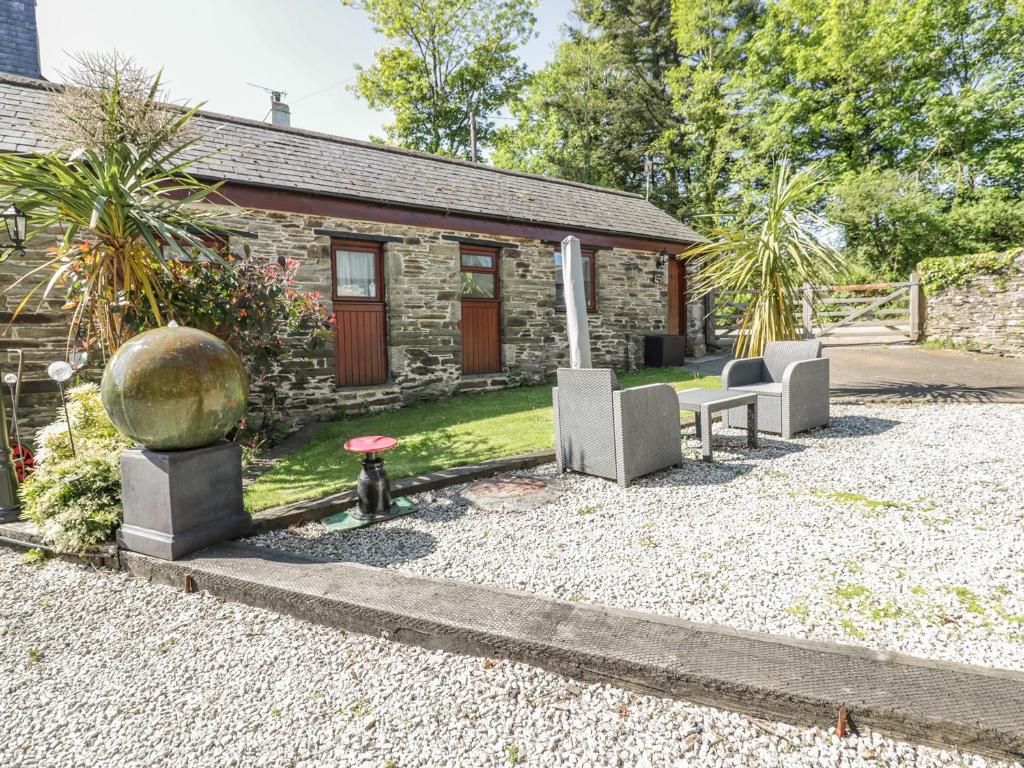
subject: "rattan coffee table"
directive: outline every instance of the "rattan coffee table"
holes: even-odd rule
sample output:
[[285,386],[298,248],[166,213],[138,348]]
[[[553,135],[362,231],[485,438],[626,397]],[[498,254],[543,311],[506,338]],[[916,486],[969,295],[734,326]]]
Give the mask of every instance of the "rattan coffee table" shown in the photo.
[[697,436],[701,439],[702,457],[705,462],[712,462],[711,425],[711,418],[714,413],[744,406],[747,406],[747,437],[748,447],[758,448],[757,423],[757,395],[753,393],[742,393],[721,389],[716,390],[696,388],[679,391],[678,396],[681,410],[695,413]]

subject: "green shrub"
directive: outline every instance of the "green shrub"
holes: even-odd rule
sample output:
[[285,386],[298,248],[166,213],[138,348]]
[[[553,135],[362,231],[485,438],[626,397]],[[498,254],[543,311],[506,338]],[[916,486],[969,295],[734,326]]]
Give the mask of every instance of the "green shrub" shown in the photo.
[[84,384],[68,390],[68,415],[73,433],[75,453],[73,455],[63,410],[59,411],[57,420],[39,431],[37,438],[37,469],[22,486],[23,517],[36,523],[46,542],[63,551],[83,551],[93,545],[110,539],[122,516],[119,460],[121,452],[132,445],[131,441],[119,433],[103,410],[98,387],[94,384]]
[[947,288],[967,285],[977,276],[985,275],[1006,276],[1012,268],[1015,258],[1024,251],[1016,250],[1004,252],[993,252],[929,258],[922,260],[918,266],[921,282],[927,293],[934,294]]

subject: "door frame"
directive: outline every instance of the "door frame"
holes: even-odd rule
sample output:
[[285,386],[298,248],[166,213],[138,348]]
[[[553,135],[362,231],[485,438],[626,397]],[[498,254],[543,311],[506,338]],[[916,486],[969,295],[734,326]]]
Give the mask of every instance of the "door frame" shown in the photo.
[[[335,319],[335,384],[338,388],[385,386],[390,382],[391,375],[388,354],[388,341],[389,331],[387,314],[386,289],[384,278],[384,244],[380,242],[339,238],[331,238],[329,253],[331,281],[332,314]],[[342,357],[340,353],[340,330],[336,315],[347,308],[355,309],[360,307],[371,308],[381,311],[383,322],[383,350],[384,372],[383,381],[375,384],[356,384],[342,383]],[[337,266],[336,253],[339,249],[372,254],[375,259],[375,281],[377,288],[377,296],[373,298],[352,296],[338,296],[337,291]]]
[[669,257],[668,270],[668,287],[666,332],[671,335],[687,336],[687,290],[686,261],[677,257]]
[[[461,366],[463,376],[471,376],[501,374],[504,362],[502,339],[503,339],[503,310],[502,289],[500,276],[501,248],[494,246],[483,246],[464,243],[460,243],[459,252],[459,262],[460,274],[464,272],[494,275],[494,296],[489,298],[466,296],[462,295],[460,286],[460,303],[468,302],[479,305],[494,304],[498,320],[497,351],[498,366],[497,370],[477,373],[466,373],[465,368],[465,358],[463,354]],[[491,256],[493,265],[489,268],[471,266],[466,266],[463,261],[463,255],[474,255]],[[460,320],[460,330],[462,334],[462,348],[465,349],[463,320]]]

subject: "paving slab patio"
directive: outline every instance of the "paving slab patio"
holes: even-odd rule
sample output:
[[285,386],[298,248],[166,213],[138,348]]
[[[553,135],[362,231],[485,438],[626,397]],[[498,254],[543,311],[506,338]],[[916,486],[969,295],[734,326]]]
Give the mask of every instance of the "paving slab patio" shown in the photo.
[[194,587],[219,597],[285,613],[306,620],[426,647],[522,661],[588,681],[608,682],[634,690],[725,707],[759,717],[770,717],[801,724],[829,724],[842,706],[847,707],[852,724],[921,743],[955,746],[999,758],[1024,758],[1024,674],[995,671],[837,645],[793,640],[651,615],[545,599],[501,589],[446,580],[409,576],[391,571],[240,544],[226,544],[172,563],[123,552],[123,565],[134,574],[158,583],[181,585],[188,574]]

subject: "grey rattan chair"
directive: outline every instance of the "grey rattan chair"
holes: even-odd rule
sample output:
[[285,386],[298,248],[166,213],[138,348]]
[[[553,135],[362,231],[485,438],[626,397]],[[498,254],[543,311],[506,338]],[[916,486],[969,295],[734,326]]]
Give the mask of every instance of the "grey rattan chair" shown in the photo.
[[[726,389],[758,394],[758,430],[790,438],[793,434],[829,424],[829,359],[821,357],[821,345],[818,340],[772,342],[767,344],[762,357],[733,360],[726,365],[721,378],[721,386]],[[746,408],[728,410],[726,418],[727,426],[734,428],[746,428]]]
[[655,384],[619,390],[613,371],[604,369],[558,369],[557,384],[553,391],[556,455],[559,472],[569,470],[615,480],[623,487],[636,477],[682,463],[679,404],[675,390],[668,385]]

